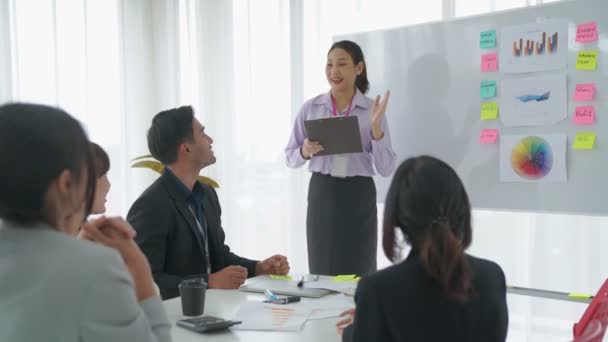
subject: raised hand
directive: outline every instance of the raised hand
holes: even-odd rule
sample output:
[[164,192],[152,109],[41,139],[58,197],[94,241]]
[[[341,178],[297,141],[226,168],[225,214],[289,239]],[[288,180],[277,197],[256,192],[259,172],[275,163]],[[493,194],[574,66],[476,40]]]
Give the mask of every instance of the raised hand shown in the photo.
[[382,130],[382,120],[386,111],[387,105],[390,95],[390,90],[387,90],[383,99],[378,95],[375,100],[372,106],[371,114],[371,123],[372,135],[374,140],[378,140],[382,138],[384,134]]

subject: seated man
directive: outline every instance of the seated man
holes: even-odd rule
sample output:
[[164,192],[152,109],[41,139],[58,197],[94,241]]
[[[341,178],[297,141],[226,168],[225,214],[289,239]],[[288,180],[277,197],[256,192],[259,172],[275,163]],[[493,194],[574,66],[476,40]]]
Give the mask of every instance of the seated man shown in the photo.
[[197,177],[203,168],[216,162],[211,146],[214,140],[205,133],[204,128],[195,117],[191,105],[157,113],[147,134],[148,146],[151,154],[166,166],[163,173],[135,202],[129,211],[127,219],[137,232],[136,241],[148,259],[151,266],[154,278],[164,300],[179,296],[178,284],[184,279],[194,277],[203,277],[207,280],[209,288],[230,289],[239,288],[248,277],[266,274],[288,274],[289,267],[286,257],[277,254],[263,261],[250,260],[233,254],[228,246],[224,244],[225,235],[221,225],[221,209],[216,192],[211,186],[199,182]]

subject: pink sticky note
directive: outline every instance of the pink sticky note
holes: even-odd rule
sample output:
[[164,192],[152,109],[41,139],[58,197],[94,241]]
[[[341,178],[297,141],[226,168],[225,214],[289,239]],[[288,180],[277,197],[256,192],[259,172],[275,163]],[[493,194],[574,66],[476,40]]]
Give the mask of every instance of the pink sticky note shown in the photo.
[[574,97],[574,101],[589,101],[593,100],[594,95],[595,91],[595,85],[594,83],[590,83],[588,84],[577,84],[575,90]]
[[573,118],[573,122],[576,124],[583,124],[581,125],[589,124],[593,124],[595,119],[595,108],[592,104],[591,106],[579,106],[575,108],[575,114]]
[[498,129],[483,129],[481,133],[479,138],[479,142],[482,144],[494,144],[497,142],[498,136]]
[[497,53],[489,53],[481,56],[481,71],[484,72],[490,72],[497,71],[498,67],[498,57]]
[[591,22],[589,23],[581,24],[577,26],[576,39],[577,42],[592,42],[598,40],[598,35],[597,22]]

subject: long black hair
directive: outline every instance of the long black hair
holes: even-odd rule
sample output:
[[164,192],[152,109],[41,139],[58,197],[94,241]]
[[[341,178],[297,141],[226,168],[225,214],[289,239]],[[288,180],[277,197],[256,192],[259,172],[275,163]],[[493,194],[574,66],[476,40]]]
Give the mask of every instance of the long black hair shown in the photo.
[[88,138],[78,121],[61,109],[43,105],[19,103],[0,105],[0,218],[21,222],[46,221],[48,217],[44,202],[50,183],[65,170],[69,170],[75,179],[80,180],[84,171],[86,178],[86,214],[90,213],[94,198],[95,184],[94,165]]
[[332,45],[328,52],[328,54],[335,49],[338,48],[345,50],[351,57],[355,66],[362,61],[364,67],[362,72],[357,77],[355,81],[356,86],[364,95],[369,89],[370,85],[367,76],[367,68],[364,57],[363,53],[359,45],[354,42],[347,40],[343,40],[337,42]]
[[388,192],[385,205],[383,228],[383,249],[389,259],[396,261],[401,248],[396,244],[395,229],[400,229],[406,239],[412,246],[412,253],[417,253],[425,271],[438,282],[448,297],[461,301],[466,301],[472,293],[472,272],[463,251],[470,245],[472,239],[471,218],[471,209],[468,196],[460,179],[454,170],[444,162],[431,156],[421,156],[415,158],[411,158],[402,163],[396,171]]
[[99,145],[91,141],[90,145],[93,156],[95,168],[95,178],[99,178],[105,175],[109,171],[110,167],[110,160],[108,155],[104,149]]

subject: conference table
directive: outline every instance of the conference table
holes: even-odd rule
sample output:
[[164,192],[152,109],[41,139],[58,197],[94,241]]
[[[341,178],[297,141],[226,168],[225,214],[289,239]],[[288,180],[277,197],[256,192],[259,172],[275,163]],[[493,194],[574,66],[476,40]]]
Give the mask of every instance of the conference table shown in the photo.
[[[225,330],[213,333],[198,334],[182,328],[175,325],[177,320],[185,318],[181,311],[181,301],[179,297],[164,302],[168,316],[173,325],[172,334],[174,342],[206,341],[213,342],[246,341],[279,342],[310,342],[341,341],[334,324],[340,319],[337,318],[307,321],[300,332],[256,331]],[[266,298],[262,294],[243,292],[236,290],[218,290],[210,289],[206,293],[204,314],[227,319],[233,318],[237,312],[241,304],[247,301],[262,301]],[[302,298],[303,302],[311,301],[316,299]]]
[[[522,294],[508,293],[507,297],[509,312],[509,326],[507,342],[565,341],[572,341],[572,325],[579,320],[588,303],[560,300]],[[189,331],[175,325],[176,321],[186,317],[182,316],[180,297],[163,302],[169,317],[173,325],[172,333],[174,342],[206,341],[213,342],[243,341],[288,342],[304,341],[311,342],[324,342],[341,341],[334,325],[340,318],[333,318],[307,321],[300,332],[252,331],[225,330],[220,332],[205,334],[200,334]],[[208,290],[206,294],[205,310],[204,314],[229,319],[235,316],[241,304],[247,301],[262,301],[265,297],[261,294],[243,292],[236,290]],[[303,302],[314,301],[318,299],[302,298]],[[608,337],[603,340],[608,342]]]

